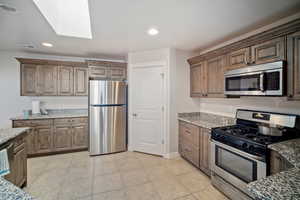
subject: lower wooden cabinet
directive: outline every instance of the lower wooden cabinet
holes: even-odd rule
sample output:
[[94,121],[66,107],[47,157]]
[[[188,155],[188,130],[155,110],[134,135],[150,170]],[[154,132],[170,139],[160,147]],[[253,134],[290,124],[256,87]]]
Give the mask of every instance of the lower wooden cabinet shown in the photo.
[[72,128],[72,147],[73,149],[80,148],[84,148],[88,147],[88,136],[87,131],[88,133],[88,128],[87,124],[80,124],[78,125],[74,125]]
[[290,163],[278,153],[272,150],[270,154],[270,175],[276,174],[280,172],[285,171],[289,169],[295,167]]
[[27,155],[31,157],[36,156],[49,154],[53,154],[61,152],[76,150],[84,150],[88,148],[88,120],[86,116],[81,118],[63,118],[59,119],[31,120],[17,120],[13,121],[13,128],[22,127],[33,127],[33,132],[29,133],[26,139],[26,146],[28,149]]
[[205,128],[181,121],[179,121],[179,154],[184,158],[189,161],[209,176],[210,176],[210,130]]
[[200,141],[200,169],[203,171],[208,175],[210,175],[210,150],[211,152],[210,145],[210,130],[205,128],[201,128]]
[[25,186],[27,182],[27,156],[26,141],[28,134],[29,133],[25,132],[18,136],[14,139],[8,142],[8,153],[10,169],[10,174],[9,174],[4,178],[19,187]]
[[52,131],[52,127],[50,126],[45,126],[47,127],[41,126],[43,127],[36,127],[35,130],[35,136],[34,136],[36,140],[35,145],[35,150],[34,154],[37,153],[47,153],[52,151],[53,143]]

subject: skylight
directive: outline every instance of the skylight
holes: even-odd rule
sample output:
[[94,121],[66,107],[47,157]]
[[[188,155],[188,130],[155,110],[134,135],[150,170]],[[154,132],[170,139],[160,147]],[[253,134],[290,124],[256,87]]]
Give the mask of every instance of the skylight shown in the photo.
[[89,9],[88,0],[32,0],[36,5],[57,34],[58,35],[73,37],[85,38],[92,39],[92,38]]

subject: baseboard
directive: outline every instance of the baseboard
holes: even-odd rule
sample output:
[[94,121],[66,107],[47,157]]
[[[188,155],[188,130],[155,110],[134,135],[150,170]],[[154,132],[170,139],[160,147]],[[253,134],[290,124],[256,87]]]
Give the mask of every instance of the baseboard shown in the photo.
[[168,159],[172,159],[176,158],[180,156],[178,152],[173,152],[165,154],[164,153],[163,157]]

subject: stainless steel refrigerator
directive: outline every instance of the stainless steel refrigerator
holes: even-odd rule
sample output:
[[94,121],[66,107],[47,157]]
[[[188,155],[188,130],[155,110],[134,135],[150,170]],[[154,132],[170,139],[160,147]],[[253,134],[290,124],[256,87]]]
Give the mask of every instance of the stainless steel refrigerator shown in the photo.
[[116,152],[125,151],[127,147],[127,88],[126,82],[120,81],[96,80],[90,80],[89,83],[89,149],[90,155],[97,155],[111,153]]

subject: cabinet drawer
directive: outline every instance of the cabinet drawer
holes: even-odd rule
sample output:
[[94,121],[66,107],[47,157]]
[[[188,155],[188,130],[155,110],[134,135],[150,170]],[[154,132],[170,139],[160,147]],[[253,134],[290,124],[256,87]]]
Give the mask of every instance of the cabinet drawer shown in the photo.
[[196,166],[199,167],[199,149],[197,148],[192,144],[188,141],[184,140],[181,140],[181,145],[180,145],[181,150],[180,151],[182,152],[182,156],[192,163]]
[[72,118],[61,118],[59,119],[54,119],[54,126],[57,125],[66,125],[72,123]]
[[13,126],[16,128],[19,127],[29,127],[44,126],[48,126],[52,124],[52,120],[17,120],[13,122]]
[[179,137],[183,138],[185,140],[189,141],[198,148],[199,148],[200,134],[200,132],[199,127],[188,123],[182,122],[180,122],[179,125],[179,133],[180,131]]
[[72,121],[73,119],[72,123],[77,123],[75,124],[80,123],[88,123],[88,119],[86,116],[85,118],[83,117],[81,118],[73,118]]

